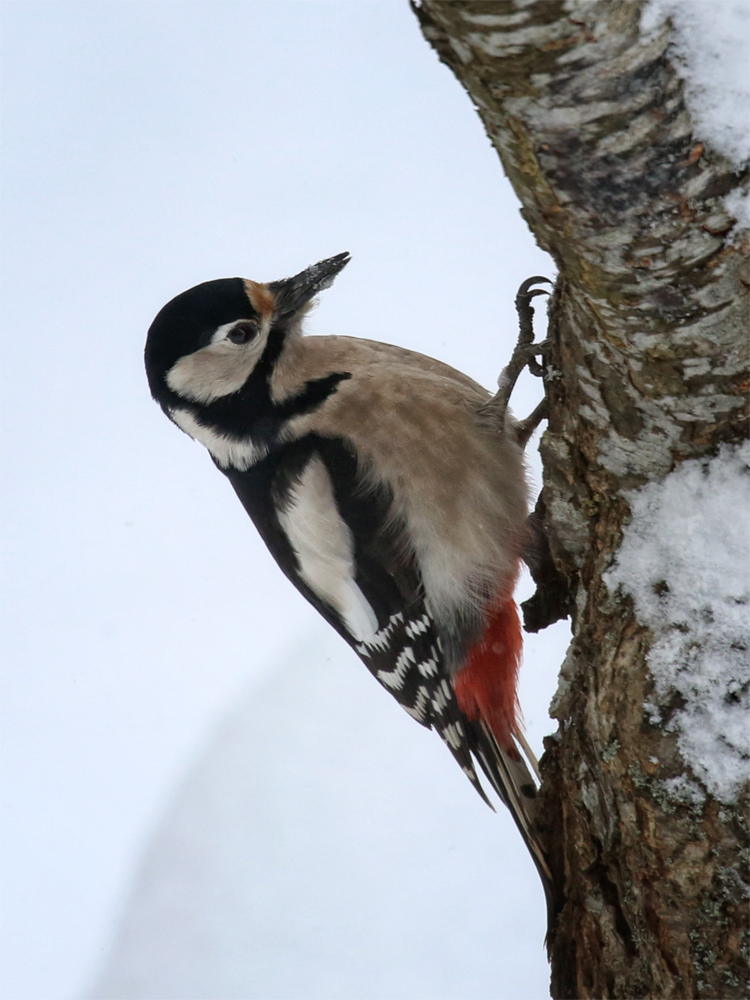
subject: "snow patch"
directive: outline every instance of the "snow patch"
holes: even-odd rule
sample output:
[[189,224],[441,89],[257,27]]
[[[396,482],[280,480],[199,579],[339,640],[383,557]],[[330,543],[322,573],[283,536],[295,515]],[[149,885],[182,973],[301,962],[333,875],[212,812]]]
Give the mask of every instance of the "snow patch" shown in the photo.
[[[750,159],[750,128],[748,122],[748,108],[750,104],[750,4],[745,0],[652,0],[642,9],[641,32],[645,42],[652,39],[668,17],[672,20],[673,32],[669,55],[674,67],[685,83],[685,96],[697,137],[725,156],[739,169]],[[726,208],[742,228],[750,226],[750,201],[746,190],[732,192],[725,201]]]
[[738,188],[728,194],[724,199],[724,204],[727,211],[737,222],[738,229],[750,229],[750,197],[747,192]]
[[685,82],[686,98],[696,130],[697,137],[708,141],[716,150],[729,158],[738,167],[750,158],[750,130],[748,126],[748,107],[750,103],[750,75],[747,70],[750,51],[750,6],[746,0],[693,0],[687,3],[682,0],[652,0],[644,9],[641,20],[641,33],[648,38],[670,17],[674,28],[669,55],[677,71]]
[[706,798],[702,788],[694,781],[685,775],[679,775],[664,782],[664,788],[671,799],[677,800],[697,807],[701,807]]
[[747,716],[750,673],[748,654],[750,647],[750,441],[738,446],[723,446],[715,459],[686,461],[659,483],[652,483],[628,496],[633,515],[614,566],[605,576],[605,583],[613,591],[618,585],[633,598],[638,619],[654,633],[648,660],[655,684],[654,699],[645,709],[655,723],[662,720],[661,708],[676,692],[682,705],[668,720],[667,726],[678,733],[679,752],[713,797],[730,803],[748,777],[750,754],[750,729]]

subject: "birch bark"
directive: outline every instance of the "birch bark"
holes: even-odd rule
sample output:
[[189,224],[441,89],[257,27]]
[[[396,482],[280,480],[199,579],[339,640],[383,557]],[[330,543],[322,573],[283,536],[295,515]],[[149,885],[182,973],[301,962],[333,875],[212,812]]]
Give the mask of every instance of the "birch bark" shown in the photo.
[[[641,0],[530,2],[425,0],[414,8],[425,37],[466,88],[501,159],[539,244],[553,255],[560,273],[551,313],[552,348],[548,360],[549,425],[542,442],[546,528],[556,566],[566,579],[574,603],[572,639],[553,706],[559,732],[548,740],[542,769],[549,822],[548,839],[563,905],[552,940],[552,994],[559,998],[730,998],[747,996],[747,829],[748,786],[729,803],[706,794],[698,804],[675,791],[682,776],[696,781],[679,750],[671,722],[680,705],[674,692],[656,692],[647,661],[653,635],[637,620],[631,599],[609,590],[602,577],[615,560],[630,515],[629,492],[662,478],[686,459],[712,455],[722,442],[735,442],[747,436],[748,232],[738,235],[723,198],[748,178],[694,135],[681,80],[669,60],[670,25],[648,40],[640,31]],[[657,699],[659,712],[645,712],[645,702]]]

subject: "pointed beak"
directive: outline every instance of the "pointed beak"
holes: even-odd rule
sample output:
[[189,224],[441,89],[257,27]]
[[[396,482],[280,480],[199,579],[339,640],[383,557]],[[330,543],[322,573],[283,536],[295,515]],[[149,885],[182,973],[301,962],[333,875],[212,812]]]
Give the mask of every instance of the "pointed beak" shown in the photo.
[[351,258],[348,251],[318,262],[293,277],[270,283],[268,287],[274,296],[276,305],[274,310],[276,318],[289,318],[300,310],[317,294],[330,286],[339,272],[344,268]]

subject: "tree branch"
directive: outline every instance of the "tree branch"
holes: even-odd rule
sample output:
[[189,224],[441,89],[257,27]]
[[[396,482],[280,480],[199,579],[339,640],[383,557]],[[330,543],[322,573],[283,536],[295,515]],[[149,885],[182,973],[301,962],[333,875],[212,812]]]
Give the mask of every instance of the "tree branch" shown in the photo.
[[[744,997],[748,973],[740,944],[747,924],[747,903],[735,873],[747,842],[747,790],[734,802],[719,802],[707,791],[699,804],[677,793],[678,779],[698,780],[681,757],[670,721],[676,706],[655,691],[647,660],[652,636],[636,617],[630,600],[609,592],[603,578],[618,552],[631,511],[631,491],[662,478],[684,460],[714,454],[720,444],[747,437],[748,234],[737,236],[722,197],[748,179],[694,134],[680,79],[668,59],[669,24],[650,39],[640,35],[641,0],[532,2],[425,0],[414,9],[426,38],[459,79],[474,103],[540,245],[554,256],[560,272],[551,314],[547,388],[550,424],[542,440],[544,528],[563,593],[574,594],[573,635],[553,709],[561,729],[548,741],[542,771],[549,814],[549,848],[565,903],[552,945],[552,984],[555,997]],[[644,710],[660,698],[661,723]]]

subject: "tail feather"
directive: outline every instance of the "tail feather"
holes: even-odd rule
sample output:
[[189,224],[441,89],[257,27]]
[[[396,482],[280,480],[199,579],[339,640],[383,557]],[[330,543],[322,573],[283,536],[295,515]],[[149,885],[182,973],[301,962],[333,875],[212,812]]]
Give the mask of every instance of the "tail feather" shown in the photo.
[[538,783],[541,783],[541,778],[538,760],[534,754],[524,736],[522,731],[520,731],[515,735],[518,741],[528,762],[531,766]]
[[[515,756],[501,747],[486,724],[480,721],[474,724],[475,745],[472,749],[483,771],[492,787],[508,808],[531,855],[541,879],[547,903],[549,926],[553,926],[555,907],[552,876],[538,828],[539,804],[536,781],[520,754],[516,751]],[[529,750],[533,766],[536,762],[533,753]]]
[[[550,917],[554,912],[552,877],[539,830],[537,789],[540,779],[538,763],[522,733],[517,691],[517,679],[522,649],[522,636],[518,612],[514,601],[502,593],[488,609],[485,630],[481,638],[469,652],[465,663],[454,678],[454,688],[458,703],[468,723],[472,753],[495,791],[509,809],[539,872],[543,884]],[[531,770],[522,757],[519,747],[526,756]]]

